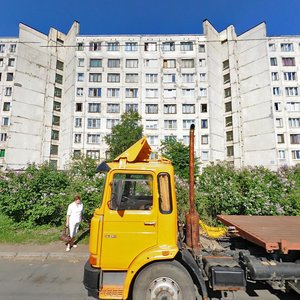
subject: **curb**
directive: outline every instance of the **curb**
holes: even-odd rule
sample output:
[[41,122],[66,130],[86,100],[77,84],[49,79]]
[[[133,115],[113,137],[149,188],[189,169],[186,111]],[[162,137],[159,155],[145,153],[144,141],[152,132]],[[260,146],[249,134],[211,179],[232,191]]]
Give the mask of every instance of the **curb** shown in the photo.
[[72,259],[88,259],[88,253],[73,253],[67,252],[69,253],[55,252],[50,253],[46,252],[0,252],[0,259],[37,259],[41,260],[56,259],[60,260],[65,259],[65,260]]

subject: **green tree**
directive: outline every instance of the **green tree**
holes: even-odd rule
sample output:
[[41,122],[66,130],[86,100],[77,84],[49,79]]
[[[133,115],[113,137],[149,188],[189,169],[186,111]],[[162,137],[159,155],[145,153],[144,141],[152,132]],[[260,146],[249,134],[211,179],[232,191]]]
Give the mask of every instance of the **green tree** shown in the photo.
[[105,140],[109,148],[109,159],[112,160],[123,152],[140,139],[143,135],[143,127],[140,123],[142,117],[136,112],[128,111],[130,112],[124,113],[121,117],[121,122],[112,128],[111,134],[105,136]]
[[[175,139],[167,139],[161,142],[161,148],[160,150],[163,156],[171,160],[174,167],[175,174],[179,176],[182,179],[188,180],[189,178],[189,147],[180,142]],[[195,174],[196,176],[199,172],[199,163],[196,157],[195,159]]]

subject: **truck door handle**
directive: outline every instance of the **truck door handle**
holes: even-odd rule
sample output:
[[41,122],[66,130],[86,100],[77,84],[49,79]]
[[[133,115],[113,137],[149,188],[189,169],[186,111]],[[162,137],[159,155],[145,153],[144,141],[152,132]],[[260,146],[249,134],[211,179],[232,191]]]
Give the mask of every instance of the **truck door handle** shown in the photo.
[[151,226],[155,226],[156,224],[156,222],[144,222],[144,225]]

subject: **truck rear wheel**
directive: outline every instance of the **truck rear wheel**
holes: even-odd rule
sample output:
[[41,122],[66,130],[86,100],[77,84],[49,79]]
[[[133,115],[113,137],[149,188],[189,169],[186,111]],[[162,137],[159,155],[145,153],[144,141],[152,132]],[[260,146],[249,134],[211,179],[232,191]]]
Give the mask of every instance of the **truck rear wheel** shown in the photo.
[[184,267],[177,261],[171,262],[155,263],[145,268],[136,278],[133,288],[133,300],[195,300],[196,298],[195,289],[192,278]]

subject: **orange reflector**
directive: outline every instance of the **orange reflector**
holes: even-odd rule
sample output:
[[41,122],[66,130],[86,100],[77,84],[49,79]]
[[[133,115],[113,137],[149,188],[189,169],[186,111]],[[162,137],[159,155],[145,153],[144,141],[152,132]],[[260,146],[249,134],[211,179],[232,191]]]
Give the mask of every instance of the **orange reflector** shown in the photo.
[[97,256],[91,255],[90,255],[89,259],[89,263],[92,265],[96,265],[97,263]]
[[162,255],[165,256],[167,256],[171,253],[168,251],[162,251]]

